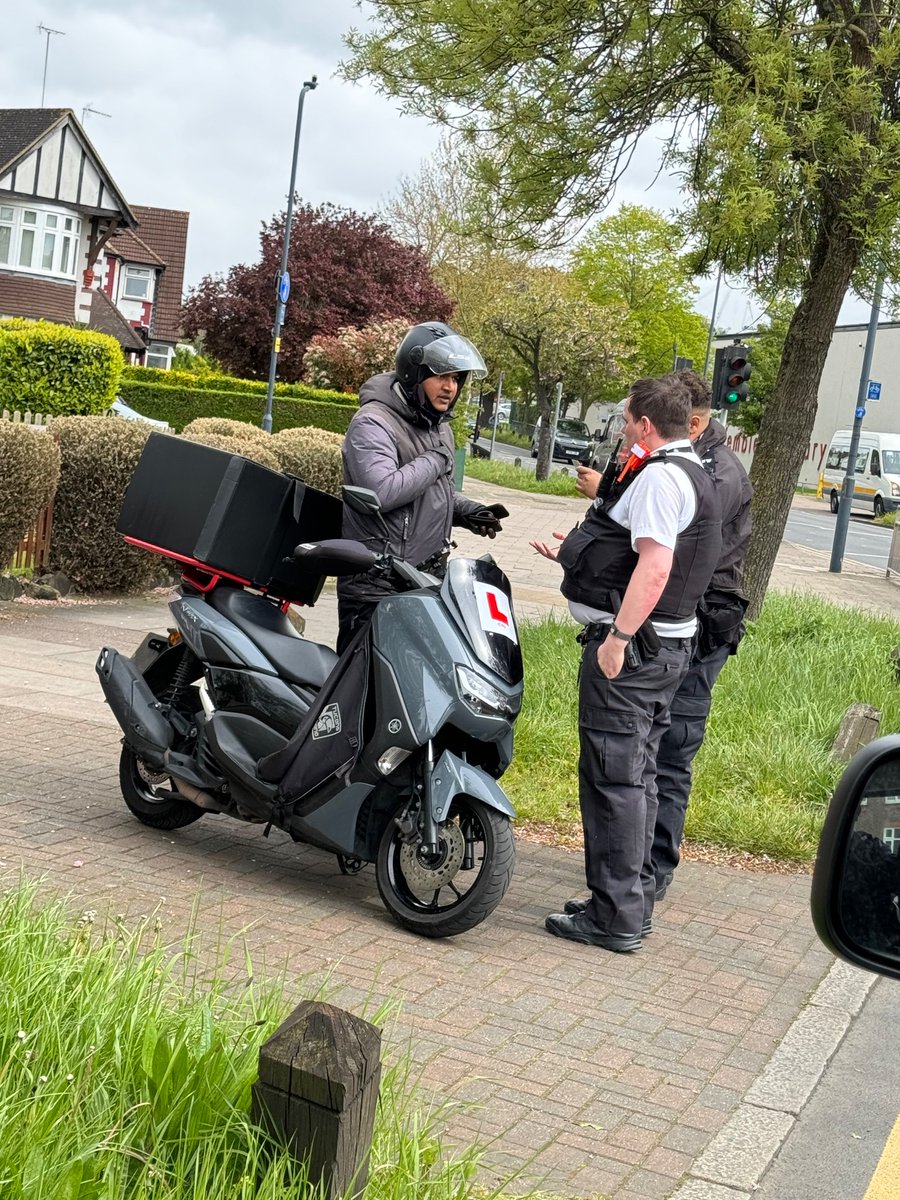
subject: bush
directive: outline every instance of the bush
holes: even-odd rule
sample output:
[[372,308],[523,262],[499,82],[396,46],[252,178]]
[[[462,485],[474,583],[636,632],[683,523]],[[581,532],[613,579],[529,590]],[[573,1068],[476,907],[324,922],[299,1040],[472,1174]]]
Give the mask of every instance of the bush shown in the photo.
[[200,417],[190,422],[182,431],[185,436],[192,435],[199,435],[193,440],[202,440],[203,436],[211,435],[230,438],[236,438],[268,444],[271,436],[259,427],[246,422],[217,417]]
[[0,571],[10,562],[20,540],[52,498],[56,490],[60,472],[60,451],[55,439],[48,433],[10,421],[0,420]]
[[[123,383],[119,390],[122,400],[145,416],[167,421],[172,428],[179,431],[198,417],[222,417],[259,426],[265,407],[264,395],[205,388],[200,379],[197,386],[175,386],[138,382]],[[273,429],[278,430],[291,427],[310,426],[344,434],[356,408],[346,403],[348,397],[343,397],[343,403],[323,402],[280,395],[276,400],[273,410]],[[307,387],[308,394],[316,396],[331,396]]]
[[[268,386],[267,381],[244,379],[214,371],[199,373],[192,371],[127,366],[122,373],[122,386],[137,384],[152,384],[156,386],[242,393],[265,398]],[[307,383],[294,383],[286,384],[275,382],[274,397],[288,397],[320,403],[334,403],[355,408],[357,401],[356,395],[312,386]],[[264,406],[264,402],[259,410],[261,416]]]
[[[209,432],[198,431],[190,432],[186,431],[181,435],[186,439],[232,454],[241,455],[274,471],[280,471],[279,460],[269,447],[268,442],[261,442],[254,437],[231,436]],[[262,435],[270,440],[268,435]]]
[[115,528],[125,491],[152,428],[142,422],[116,420],[105,417],[65,417],[53,422],[53,433],[60,440],[61,474],[55,502],[51,550],[52,559],[81,591],[136,591],[147,587],[160,570],[160,557],[126,544]]
[[114,401],[124,361],[121,349],[113,338],[91,330],[60,325],[51,322],[11,319],[0,323],[0,405],[13,409],[25,409],[55,416],[103,413]]
[[314,386],[339,388],[343,393],[356,393],[364,381],[378,373],[392,370],[397,348],[414,321],[401,317],[374,321],[362,328],[347,326],[338,329],[335,335],[319,334],[313,337],[304,354],[303,361],[305,378]]
[[342,478],[342,463],[341,450],[343,439],[340,435],[317,429],[303,428],[289,428],[281,431],[271,437],[271,449],[278,461],[280,469],[289,474],[296,475],[311,486],[340,498]]

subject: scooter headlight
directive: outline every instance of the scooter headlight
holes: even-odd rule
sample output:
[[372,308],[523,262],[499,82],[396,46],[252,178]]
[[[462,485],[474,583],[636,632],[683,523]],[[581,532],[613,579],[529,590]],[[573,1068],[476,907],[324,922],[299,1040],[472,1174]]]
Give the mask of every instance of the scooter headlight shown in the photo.
[[512,716],[517,712],[517,708],[504,693],[480,676],[463,666],[456,666],[457,684],[460,696],[469,708],[478,715],[499,716]]

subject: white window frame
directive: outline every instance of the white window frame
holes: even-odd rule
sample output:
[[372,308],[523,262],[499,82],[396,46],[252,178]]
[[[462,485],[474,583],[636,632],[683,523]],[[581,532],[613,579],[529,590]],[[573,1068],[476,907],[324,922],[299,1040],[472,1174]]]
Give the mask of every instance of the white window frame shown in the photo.
[[[152,302],[154,297],[155,272],[152,268],[138,265],[125,264],[122,279],[121,299],[133,300],[140,302]],[[145,291],[141,295],[129,293],[128,288],[130,280],[140,281],[145,284]]]
[[[34,204],[8,203],[0,201],[0,227],[9,230],[9,243],[7,261],[0,261],[0,267],[15,272],[74,281],[80,254],[81,218],[71,211]],[[26,245],[30,251],[25,262],[20,261]],[[49,266],[45,264],[49,255]]]
[[883,843],[888,846],[892,854],[897,854],[900,849],[900,827],[883,827],[882,838]]
[[[144,360],[144,365],[150,367],[167,370],[171,369],[171,363],[174,351],[173,347],[157,343],[151,342],[147,347]],[[162,361],[150,362],[151,358],[160,360],[165,359],[164,364]]]

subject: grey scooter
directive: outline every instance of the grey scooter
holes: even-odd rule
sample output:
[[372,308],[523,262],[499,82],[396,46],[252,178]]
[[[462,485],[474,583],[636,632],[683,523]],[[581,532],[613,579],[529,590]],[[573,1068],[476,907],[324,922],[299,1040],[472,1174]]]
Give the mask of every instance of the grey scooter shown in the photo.
[[[202,592],[185,576],[180,594],[170,605],[176,627],[167,635],[149,634],[132,659],[104,647],[97,664],[101,685],[124,734],[119,779],[126,805],[142,823],[162,830],[183,827],[210,811],[281,828],[294,839],[334,852],[347,874],[373,861],[378,889],[389,912],[403,927],[431,938],[459,934],[490,915],[508,888],[514,864],[513,809],[497,781],[512,758],[513,725],[522,701],[522,661],[508,580],[491,559],[451,559],[442,581],[389,554],[356,542],[334,540],[297,546],[294,556],[320,574],[338,575],[374,571],[394,587],[342,655],[300,636],[276,602],[238,586],[221,583]],[[344,488],[344,501],[363,511],[377,512],[377,498],[365,489]]]

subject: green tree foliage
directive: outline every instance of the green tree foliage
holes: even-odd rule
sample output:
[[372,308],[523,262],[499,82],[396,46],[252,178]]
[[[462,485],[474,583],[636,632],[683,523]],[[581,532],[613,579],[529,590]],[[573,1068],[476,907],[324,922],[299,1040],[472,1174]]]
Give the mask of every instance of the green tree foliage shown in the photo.
[[529,374],[539,416],[543,418],[536,473],[538,479],[546,479],[549,469],[551,405],[556,382],[563,379],[567,387],[586,398],[585,406],[610,387],[610,380],[621,379],[620,363],[633,349],[623,336],[624,313],[621,307],[596,304],[564,273],[553,267],[524,267],[508,262],[502,285],[493,292],[493,312],[484,320],[489,352],[492,343],[506,350]]
[[867,253],[882,257],[895,249],[889,237],[900,219],[900,24],[896,4],[857,0],[631,0],[627,3],[574,0],[564,5],[522,5],[516,0],[373,0],[375,26],[349,34],[349,77],[371,76],[384,91],[401,99],[405,108],[457,127],[488,150],[476,156],[481,177],[507,228],[527,238],[597,214],[626,166],[637,137],[662,121],[671,132],[663,163],[680,168],[684,182],[686,230],[696,239],[695,270],[719,262],[730,275],[745,272],[764,295],[794,291],[799,301],[791,318],[775,388],[763,415],[753,469],[757,519],[745,575],[755,613],[762,601],[813,425],[819,382],[838,313],[852,278],[863,286]]
[[[596,223],[572,255],[573,276],[584,286],[590,298],[600,304],[620,304],[627,310],[629,333],[635,345],[635,352],[624,365],[631,379],[657,375],[672,369],[675,354],[692,359],[702,369],[707,337],[706,320],[690,309],[697,292],[686,257],[678,251],[682,240],[677,226],[654,210],[635,205],[624,205],[617,213]],[[603,399],[616,400],[621,396],[610,394]]]

